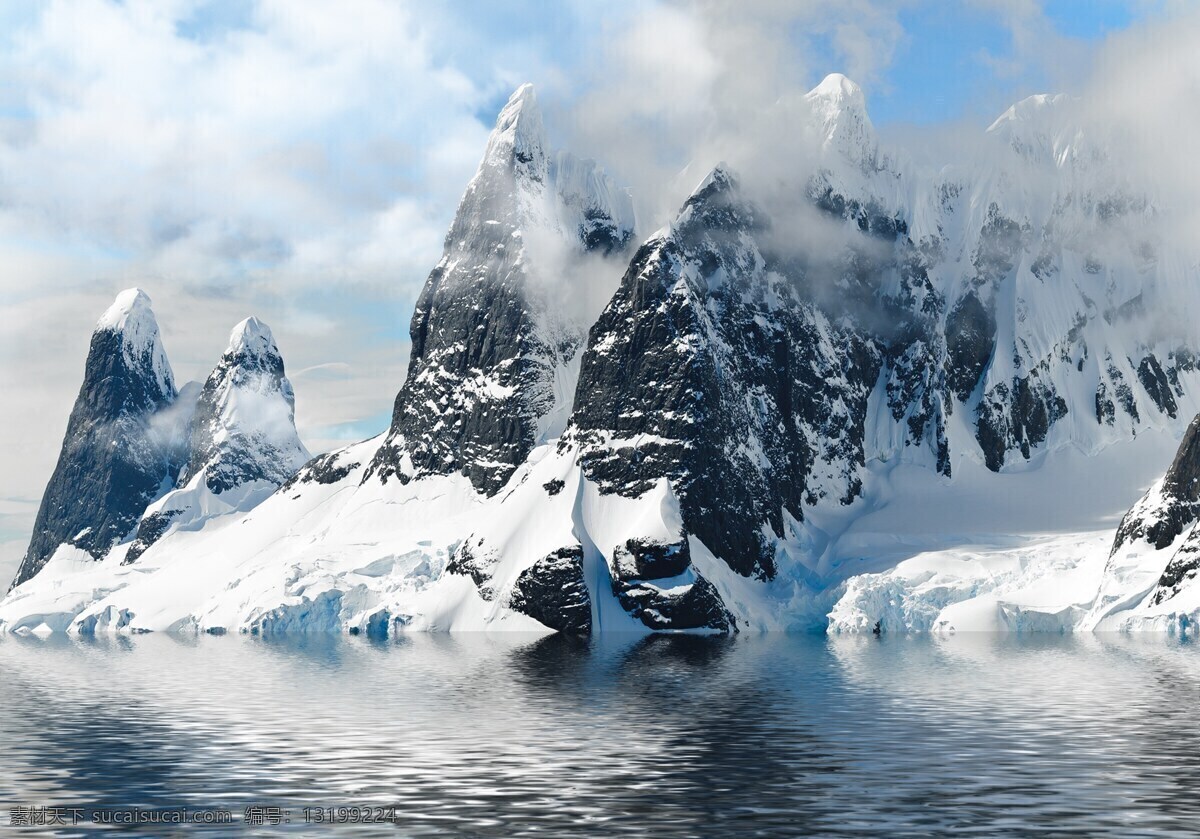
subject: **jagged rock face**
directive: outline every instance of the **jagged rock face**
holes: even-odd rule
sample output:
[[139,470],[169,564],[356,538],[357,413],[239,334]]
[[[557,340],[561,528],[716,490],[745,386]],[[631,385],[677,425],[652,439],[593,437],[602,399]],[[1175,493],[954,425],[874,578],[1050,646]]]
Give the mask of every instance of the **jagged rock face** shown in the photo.
[[13,584],[18,585],[36,575],[59,546],[68,543],[99,558],[132,530],[145,507],[169,488],[180,467],[179,437],[170,419],[161,413],[176,400],[176,389],[148,297],[138,289],[124,291],[100,320],[93,335],[85,367],[84,380],[71,415],[58,463],[44,494],[29,547]]
[[716,588],[692,567],[690,549],[686,536],[676,542],[666,543],[650,539],[630,539],[614,549],[612,591],[625,610],[653,630],[703,629],[727,632],[736,630],[736,622],[725,606]]
[[360,462],[347,458],[345,450],[339,450],[314,457],[298,471],[283,485],[282,489],[291,489],[299,484],[312,483],[326,485],[335,484],[343,480],[355,469],[361,466]]
[[511,590],[509,604],[511,608],[536,620],[551,629],[572,634],[590,634],[592,625],[591,616],[591,602],[584,576],[582,547],[577,545],[557,550],[538,560],[519,575]]
[[900,426],[903,447],[926,447],[934,454],[934,469],[949,477],[951,468],[946,422],[950,400],[947,384],[952,368],[946,360],[953,351],[941,326],[946,304],[945,296],[935,288],[929,273],[944,254],[933,244],[916,245],[909,236],[908,223],[894,211],[889,212],[876,200],[861,201],[836,191],[830,171],[822,171],[811,179],[806,192],[814,208],[858,235],[811,251],[791,254],[790,263],[803,297],[811,301],[830,321],[875,347],[881,353],[883,393],[891,419]]
[[[1145,322],[1146,296],[1163,283],[1147,224],[1154,211],[1146,198],[1131,194],[1098,145],[1079,132],[1065,97],[1035,97],[1012,108],[988,130],[997,142],[975,170],[949,170],[934,183],[903,187],[915,174],[878,149],[860,90],[835,74],[807,95],[816,116],[823,164],[807,188],[812,204],[831,216],[857,225],[863,234],[895,245],[889,250],[848,247],[845,270],[833,285],[811,285],[805,295],[836,323],[849,320],[881,349],[891,419],[905,426],[902,447],[925,446],[936,453],[935,469],[949,476],[952,462],[945,417],[956,410],[965,411],[984,464],[995,472],[1018,459],[1030,459],[1066,424],[1060,438],[1099,449],[1119,433],[1132,437],[1137,427],[1175,418],[1191,353],[1154,337],[1158,329]],[[886,458],[896,455],[899,435],[892,433],[890,447],[873,452]],[[1070,401],[1082,388],[1094,388],[1094,400]]]
[[1124,517],[1118,529],[1112,550],[1113,555],[1123,546],[1143,539],[1159,550],[1171,545],[1184,531],[1190,531],[1166,565],[1150,599],[1151,604],[1159,605],[1169,600],[1190,584],[1200,573],[1200,532],[1195,524],[1200,517],[1200,415],[1190,423],[1173,461],[1163,479],[1152,487]]
[[946,330],[947,358],[946,373],[947,383],[953,394],[962,402],[969,400],[975,388],[982,377],[994,350],[994,340],[996,328],[994,313],[986,309],[976,293],[970,292],[961,298],[947,319]]
[[134,539],[130,544],[122,561],[126,565],[136,562],[147,550],[167,533],[172,523],[178,519],[186,510],[179,508],[173,508],[146,514],[138,524]]
[[485,546],[485,540],[481,539],[474,544],[469,541],[460,546],[451,557],[446,567],[446,573],[471,577],[481,597],[487,601],[494,600],[496,593],[491,577],[499,559],[494,552]]
[[1194,528],[1168,563],[1163,572],[1151,597],[1151,604],[1159,605],[1169,600],[1192,582],[1200,572],[1200,533]]
[[1042,381],[1038,370],[1033,370],[1027,377],[1014,377],[1010,384],[1002,382],[995,385],[985,393],[977,409],[977,438],[988,468],[997,471],[1003,466],[1008,453],[1015,449],[1026,459],[1030,458],[1034,447],[1045,440],[1052,424],[1066,415],[1068,411],[1067,403],[1057,394],[1052,385]]
[[1029,459],[1063,427],[1060,439],[1094,449],[1147,425],[1162,426],[1177,415],[1189,353],[1178,348],[1179,337],[1159,339],[1159,328],[1147,320],[1147,305],[1161,290],[1187,279],[1158,259],[1153,246],[1155,210],[1148,198],[1132,192],[1098,138],[1083,131],[1066,96],[1034,96],[1015,105],[988,129],[994,144],[972,170],[947,174],[923,209],[918,202],[903,211],[909,219],[930,211],[915,238],[939,252],[929,269],[949,303],[945,320],[947,405],[964,405],[974,425],[976,440],[988,468],[998,470],[1018,459]]
[[638,497],[665,476],[679,499],[685,527],[741,574],[769,577],[774,573],[773,549],[763,532],[763,524],[782,534],[785,513],[800,521],[802,504],[828,497],[848,504],[860,492],[866,401],[881,368],[877,349],[852,330],[839,328],[798,296],[797,283],[776,271],[754,241],[766,222],[755,208],[741,199],[731,176],[718,169],[688,202],[671,231],[641,247],[613,299],[592,330],[582,363],[569,439],[580,444],[583,472],[605,492]]
[[[1178,406],[1176,401],[1171,378],[1164,370],[1161,364],[1155,355],[1149,354],[1141,360],[1137,368],[1138,378],[1158,409],[1163,413],[1173,418],[1177,415]],[[1176,384],[1178,383],[1178,368],[1172,368]]]
[[[284,363],[269,327],[253,316],[234,326],[226,351],[199,393],[189,426],[186,465],[179,474],[176,489],[143,516],[123,563],[134,563],[178,521],[204,515],[196,481],[216,497],[250,485],[278,486],[287,482],[310,457],[299,437],[294,422],[294,390],[285,375]],[[233,506],[244,510],[251,501],[239,498]]]
[[1174,459],[1163,479],[1150,488],[1147,492],[1122,519],[1115,537],[1112,552],[1135,540],[1145,540],[1158,549],[1166,548],[1192,523],[1200,516],[1200,416],[1196,416],[1189,425]]
[[615,576],[623,580],[646,579],[659,579],[679,576],[687,571],[691,564],[690,549],[686,539],[682,539],[678,542],[666,544],[647,539],[628,539],[625,544],[617,546],[614,550],[614,566]]
[[689,629],[701,629],[727,632],[736,631],[736,622],[726,608],[716,589],[707,579],[696,574],[695,579],[679,589],[664,589],[646,581],[613,581],[613,592],[627,611],[639,619],[647,628],[658,631]]
[[501,113],[478,172],[465,192],[446,241],[445,252],[419,297],[410,327],[412,347],[407,379],[395,402],[391,430],[366,476],[405,481],[420,475],[462,473],[484,494],[495,494],[538,441],[543,418],[568,394],[560,383],[580,349],[585,328],[558,313],[549,290],[570,279],[538,275],[539,257],[547,271],[552,258],[537,251],[562,246],[567,253],[618,252],[630,241],[633,229],[632,202],[593,163],[548,150],[532,87],[519,88]]
[[208,488],[217,494],[252,481],[266,481],[279,485],[288,480],[310,457],[299,437],[294,420],[295,400],[292,385],[285,375],[284,363],[270,329],[256,318],[250,318],[234,327],[228,348],[206,381],[199,397],[191,425],[189,460],[180,480],[182,484],[204,469]]

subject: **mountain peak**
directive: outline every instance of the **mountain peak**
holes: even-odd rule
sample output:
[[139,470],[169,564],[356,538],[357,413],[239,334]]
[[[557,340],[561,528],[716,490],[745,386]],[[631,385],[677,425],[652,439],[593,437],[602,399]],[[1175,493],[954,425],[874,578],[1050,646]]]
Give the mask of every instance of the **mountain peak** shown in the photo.
[[148,320],[156,325],[149,296],[142,289],[134,287],[121,291],[110,306],[96,323],[96,330],[106,329],[116,331],[124,331],[131,326],[136,326]]
[[180,478],[180,486],[206,468],[208,488],[218,494],[251,481],[266,479],[278,485],[288,478],[309,456],[296,431],[294,420],[294,391],[285,374],[284,363],[269,327],[256,317],[249,317],[237,324],[231,332],[228,348],[206,381],[198,399],[191,432],[191,451],[186,471]]
[[553,150],[548,143],[533,84],[523,84],[514,91],[499,114],[476,174],[465,190],[446,240],[447,249],[481,249],[499,253],[517,242],[516,257],[522,238],[532,230],[552,231],[569,243],[606,252],[623,247],[632,234],[634,222],[632,200],[627,192],[619,188],[595,161],[579,158],[565,150]]
[[145,371],[153,377],[162,393],[174,396],[173,374],[161,342],[158,324],[151,306],[151,299],[144,291],[136,287],[122,290],[96,323],[95,333],[116,333],[125,360],[131,369]]
[[19,585],[37,574],[61,545],[68,544],[100,559],[131,530],[148,503],[160,496],[178,467],[163,419],[176,400],[176,389],[148,296],[138,288],[123,290],[96,323],[84,368],[84,378],[68,424],[56,467],[43,496],[30,543],[13,585]]
[[546,165],[546,142],[543,122],[533,85],[526,82],[515,90],[500,113],[489,141],[487,159],[497,162],[510,162],[514,169],[538,180],[542,179]]
[[848,160],[863,167],[873,167],[876,157],[876,142],[873,127],[867,113],[864,94],[858,85],[840,73],[832,73],[803,97],[811,108],[825,149],[836,151]]
[[1019,101],[1006,110],[1001,116],[996,119],[988,129],[988,132],[996,132],[1015,122],[1028,122],[1040,119],[1068,101],[1068,97],[1064,94],[1035,94]]
[[238,323],[231,331],[226,355],[246,353],[258,356],[278,353],[270,328],[256,317],[251,316]]
[[538,107],[535,89],[533,83],[524,83],[515,89],[498,115],[496,125],[496,130],[505,130],[523,115],[528,114],[540,121],[540,111]]
[[725,163],[718,163],[690,195],[673,224],[677,230],[684,231],[701,228],[731,231],[737,229],[750,229],[763,220],[756,206],[742,196],[738,179]]
[[694,211],[711,203],[727,204],[735,194],[738,186],[736,178],[726,163],[722,161],[717,163],[690,193],[684,204],[676,221],[686,223],[690,220]]
[[1006,110],[987,130],[987,134],[1006,144],[1016,153],[1030,163],[1059,166],[1088,166],[1092,160],[1106,158],[1106,152],[1098,135],[1085,132],[1075,100],[1064,94],[1037,94],[1019,101]]
[[737,185],[737,180],[727,164],[723,161],[716,164],[712,169],[690,194],[689,200],[722,193],[735,189]]
[[811,100],[821,99],[858,108],[865,108],[865,98],[861,88],[853,81],[841,73],[831,73],[806,95],[807,99]]

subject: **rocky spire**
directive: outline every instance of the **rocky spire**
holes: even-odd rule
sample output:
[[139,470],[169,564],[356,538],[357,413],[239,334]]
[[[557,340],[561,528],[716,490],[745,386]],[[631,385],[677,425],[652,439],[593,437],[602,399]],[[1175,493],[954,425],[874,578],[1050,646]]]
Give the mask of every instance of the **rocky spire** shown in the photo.
[[1124,516],[1117,531],[1110,554],[1115,554],[1122,546],[1137,540],[1144,540],[1160,550],[1168,546],[1200,516],[1200,415],[1192,420],[1185,433],[1172,463],[1162,479],[1154,484],[1146,493]]
[[444,257],[431,274],[417,302],[410,328],[412,346],[408,377],[395,402],[391,428],[368,473],[386,481],[395,475],[400,481],[427,474],[464,473],[478,490],[490,495],[499,490],[537,442],[541,422],[573,389],[571,361],[583,344],[586,326],[553,320],[572,291],[570,274],[562,275],[548,263],[591,251],[620,252],[633,236],[632,200],[597,165],[563,152],[549,152],[533,87],[518,87],[500,113],[477,172],[465,191],[445,244]]
[[[200,391],[190,426],[190,440],[186,466],[179,476],[178,487],[146,511],[124,560],[127,564],[135,561],[174,526],[186,523],[198,527],[198,520],[233,510],[246,511],[254,506],[295,473],[310,457],[299,437],[294,422],[294,393],[284,370],[284,363],[269,327],[253,316],[235,325],[224,354]],[[218,496],[221,503],[213,502],[206,492]]]
[[175,401],[177,392],[148,295],[135,288],[123,291],[96,324],[85,367],[84,380],[72,412],[58,462],[44,495],[30,544],[13,584],[18,585],[37,574],[61,544],[69,544],[99,558],[131,531],[145,507],[171,485],[179,466],[176,457],[178,440],[164,411]]
[[189,456],[186,471],[179,477],[182,485],[204,470],[208,488],[218,494],[232,487],[259,480],[281,484],[309,459],[309,453],[300,440],[294,422],[294,391],[284,372],[284,363],[269,327],[255,317],[249,317],[233,327],[227,348],[202,389],[191,426]]
[[850,162],[866,168],[873,167],[876,160],[878,145],[873,126],[867,112],[864,94],[858,85],[842,74],[834,73],[829,75],[816,87],[805,95],[817,121],[823,148],[841,155]]

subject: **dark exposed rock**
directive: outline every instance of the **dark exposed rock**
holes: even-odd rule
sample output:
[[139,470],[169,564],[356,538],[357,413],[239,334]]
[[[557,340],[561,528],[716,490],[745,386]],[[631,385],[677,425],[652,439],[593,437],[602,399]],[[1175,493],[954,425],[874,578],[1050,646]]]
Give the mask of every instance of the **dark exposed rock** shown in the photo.
[[1155,606],[1168,600],[1178,593],[1188,583],[1195,579],[1200,571],[1200,535],[1194,527],[1186,539],[1168,563],[1159,580],[1151,601]]
[[152,545],[166,533],[170,525],[178,516],[181,511],[177,510],[164,510],[144,517],[139,524],[135,537],[128,549],[122,563],[127,565],[133,563]]
[[979,240],[972,262],[976,272],[972,282],[977,287],[994,287],[1009,275],[1016,265],[1029,231],[1016,221],[1005,216],[998,206],[994,203],[989,206],[987,217],[981,229]]
[[1135,398],[1132,389],[1125,379],[1119,368],[1114,363],[1111,356],[1106,356],[1106,371],[1113,386],[1113,394],[1117,403],[1136,423],[1140,418]]
[[344,451],[335,451],[314,457],[291,477],[283,486],[284,490],[290,489],[300,484],[311,483],[326,485],[337,483],[347,477],[355,469],[362,465],[357,462],[347,462]]
[[1102,381],[1098,384],[1095,396],[1095,412],[1098,421],[1110,426],[1114,425],[1116,414],[1116,406],[1113,400],[1109,395],[1108,387],[1106,383]]
[[1190,349],[1185,347],[1180,347],[1171,354],[1172,364],[1172,369],[1176,369],[1181,372],[1191,372],[1195,370],[1197,366],[1197,360],[1196,353]]
[[727,632],[736,630],[736,622],[724,605],[714,585],[696,573],[694,581],[687,584],[664,589],[657,586],[651,581],[613,579],[613,591],[624,608],[650,629],[661,631],[666,630],[705,629]]
[[1118,528],[1112,549],[1113,554],[1123,545],[1141,538],[1161,550],[1171,544],[1186,528],[1200,516],[1200,416],[1196,416],[1189,425],[1174,459],[1160,484],[1155,484],[1123,518]]
[[1173,418],[1176,416],[1178,407],[1172,390],[1171,383],[1158,360],[1153,354],[1148,354],[1140,363],[1137,368],[1138,377],[1147,393],[1161,412]]
[[482,492],[494,495],[536,444],[536,419],[551,407],[542,388],[555,359],[569,357],[577,348],[572,342],[550,347],[540,339],[534,319],[519,288],[498,280],[515,269],[510,262],[465,288],[459,283],[443,283],[443,268],[436,268],[416,304],[411,330],[412,349],[407,380],[396,399],[389,442],[383,446],[368,471],[384,480],[393,475],[405,482],[411,477],[401,471],[400,462],[407,452],[415,475],[461,472]]
[[975,292],[970,292],[962,298],[948,316],[946,328],[946,345],[947,349],[946,380],[952,392],[962,401],[969,399],[983,375],[993,355],[996,326],[994,316]]
[[[528,239],[532,229],[560,239],[578,254],[620,252],[632,236],[632,203],[593,163],[548,151],[532,87],[519,88],[501,113],[476,176],[466,190],[446,241],[443,259],[432,272],[418,300],[410,326],[411,350],[407,379],[396,399],[389,433],[363,478],[406,481],[417,476],[462,473],[478,491],[491,495],[499,491],[537,443],[539,422],[555,405],[555,375],[581,350],[582,328],[558,319],[530,271],[537,258]],[[579,219],[567,229],[555,228],[545,217]]]
[[615,548],[612,588],[623,608],[649,628],[659,630],[710,629],[725,632],[736,629],[736,622],[728,611],[715,588],[693,568],[688,538],[682,535],[678,541],[666,542],[650,539],[630,539]]
[[[861,491],[862,440],[866,401],[881,369],[877,347],[857,333],[830,323],[813,305],[797,298],[797,285],[768,270],[752,237],[766,231],[757,209],[741,198],[730,174],[719,168],[689,200],[669,235],[649,241],[637,252],[616,293],[592,330],[582,364],[569,437],[580,444],[583,470],[605,492],[637,497],[666,477],[680,501],[685,528],[741,574],[768,577],[774,573],[773,550],[761,533],[764,522],[781,534],[784,511],[800,521],[802,503],[830,495],[847,504]],[[784,305],[767,305],[772,297],[786,301]]]
[[911,335],[901,335],[886,351],[886,391],[890,412],[894,420],[905,423],[908,445],[919,445],[925,441],[932,441],[936,455],[935,468],[942,475],[951,476],[949,442],[946,432],[945,392],[946,388],[944,369],[938,362],[939,356],[937,340],[922,329]]
[[860,231],[889,242],[893,242],[908,232],[907,223],[903,218],[888,212],[875,203],[864,203],[855,199],[845,197],[830,184],[824,175],[819,175],[811,180],[807,189],[810,199],[817,208],[833,216],[855,223]]
[[1011,388],[1003,383],[996,385],[985,394],[977,409],[977,438],[984,453],[986,467],[997,472],[1002,466],[1009,450],[1017,450],[1027,459],[1031,456],[1033,447],[1044,441],[1052,424],[1067,414],[1067,404],[1048,381],[1044,381],[1036,369],[1026,377],[1012,379]]
[[620,252],[629,246],[632,235],[632,230],[623,226],[606,211],[596,207],[589,207],[584,214],[584,220],[578,231],[578,236],[585,249],[590,252],[601,252],[607,255]]
[[577,545],[559,549],[538,560],[519,575],[511,590],[509,606],[556,631],[577,634],[591,633],[591,602],[584,576],[582,548]]
[[446,566],[446,573],[471,577],[484,600],[492,600],[496,595],[491,583],[491,575],[498,561],[495,555],[488,551],[476,552],[485,545],[482,539],[476,545],[464,543],[454,552]]
[[543,484],[543,487],[546,491],[548,495],[553,496],[562,491],[565,486],[565,482],[560,479],[553,479]]
[[37,574],[60,544],[68,543],[98,558],[131,533],[146,506],[170,488],[179,469],[180,449],[175,429],[152,421],[155,415],[172,405],[176,397],[172,374],[161,345],[147,295],[134,289],[121,294],[93,334],[85,367],[83,384],[72,412],[58,463],[47,487],[35,523],[33,537],[13,584],[18,585]]
[[646,539],[630,539],[614,548],[614,561],[617,575],[624,580],[639,578],[650,579],[673,577],[684,573],[691,564],[690,548],[686,537],[676,542],[667,543]]

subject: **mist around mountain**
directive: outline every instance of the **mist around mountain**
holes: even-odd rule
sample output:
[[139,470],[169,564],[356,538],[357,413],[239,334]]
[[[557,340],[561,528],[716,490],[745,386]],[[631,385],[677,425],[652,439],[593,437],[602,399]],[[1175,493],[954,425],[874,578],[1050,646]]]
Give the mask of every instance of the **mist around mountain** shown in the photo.
[[[807,94],[778,104],[795,129],[786,157],[738,154],[702,173],[667,225],[644,231],[636,218],[638,184],[620,187],[601,165],[550,146],[532,86],[521,86],[503,108],[412,317],[410,366],[384,435],[310,459],[294,428],[294,397],[270,331],[253,317],[235,327],[228,349],[203,387],[177,393],[145,294],[126,291],[97,325],[80,398],[24,566],[0,613],[9,631],[344,631],[553,629],[570,633],[795,629],[869,630],[1064,629],[1107,626],[1140,605],[1145,586],[1099,556],[1111,547],[1116,519],[1163,465],[1200,405],[1193,312],[1197,264],[1169,237],[1154,187],[1132,178],[1109,134],[1066,96],[1032,96],[1000,115],[965,162],[932,168],[879,141],[858,85],[835,73]],[[1121,527],[1113,558],[1130,538],[1163,550],[1196,517],[1185,468],[1175,468]],[[1182,548],[1156,575],[1155,607],[1179,595],[1199,567]]]

